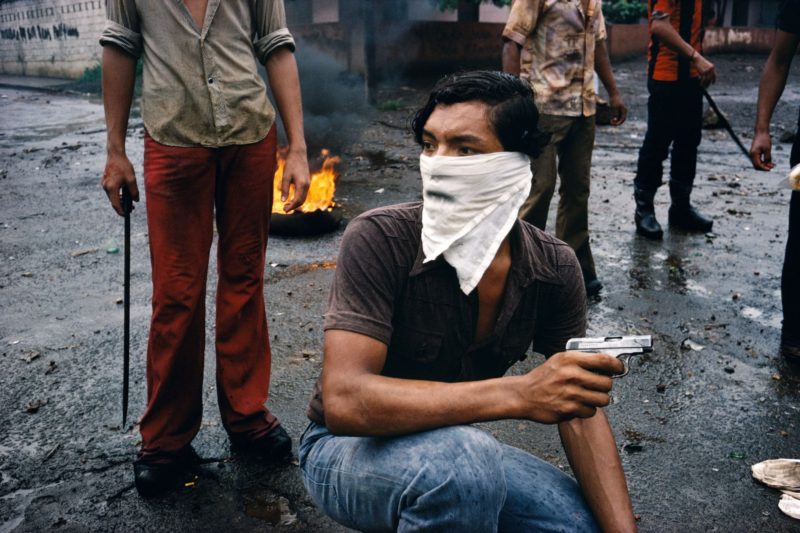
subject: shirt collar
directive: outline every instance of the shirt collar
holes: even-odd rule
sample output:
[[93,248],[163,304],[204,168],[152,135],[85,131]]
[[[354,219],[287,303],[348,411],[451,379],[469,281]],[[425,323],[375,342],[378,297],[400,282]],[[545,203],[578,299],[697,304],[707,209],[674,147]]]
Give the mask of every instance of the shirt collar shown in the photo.
[[[563,285],[562,280],[549,264],[543,250],[541,241],[532,229],[523,227],[523,223],[517,220],[511,230],[510,239],[512,259],[509,277],[515,276],[520,285],[528,285],[531,281],[536,280],[552,284]],[[420,240],[417,254],[413,265],[409,273],[409,277],[414,277],[428,271],[448,264],[442,255],[431,261],[426,263],[422,244]]]

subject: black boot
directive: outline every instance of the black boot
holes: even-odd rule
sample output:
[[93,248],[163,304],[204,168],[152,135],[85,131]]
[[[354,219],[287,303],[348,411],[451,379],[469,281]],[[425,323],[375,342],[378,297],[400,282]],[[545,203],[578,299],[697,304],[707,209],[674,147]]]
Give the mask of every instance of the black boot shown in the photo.
[[691,185],[681,184],[674,181],[670,181],[670,191],[672,202],[669,212],[669,225],[688,232],[710,232],[713,226],[713,220],[699,213],[690,203],[690,194],[692,189]]
[[585,289],[588,297],[592,297],[598,295],[603,288],[602,284],[597,277],[592,277],[584,280],[585,284]]
[[634,195],[636,206],[635,215],[636,233],[652,240],[659,240],[663,238],[663,231],[661,226],[657,220],[655,215],[653,201],[655,191],[646,191],[642,189],[635,188]]
[[671,206],[669,210],[669,224],[679,229],[690,232],[700,232],[705,233],[711,231],[713,226],[713,220],[699,213],[691,204],[683,206]]
[[181,487],[187,482],[195,479],[194,470],[201,460],[192,447],[188,446],[178,452],[168,463],[151,463],[140,460],[134,461],[134,474],[135,486],[141,497],[154,498],[161,497],[172,491]]

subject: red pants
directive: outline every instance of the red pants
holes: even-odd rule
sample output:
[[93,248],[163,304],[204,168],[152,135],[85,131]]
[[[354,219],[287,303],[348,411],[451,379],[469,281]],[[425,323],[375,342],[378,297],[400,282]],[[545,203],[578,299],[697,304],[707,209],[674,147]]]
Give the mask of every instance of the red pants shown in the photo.
[[278,421],[264,406],[268,396],[271,357],[263,291],[265,261],[276,159],[276,134],[274,126],[265,139],[250,145],[216,148],[164,146],[145,136],[144,175],[153,282],[152,317],[147,356],[148,405],[139,425],[143,441],[139,459],[150,462],[167,462],[196,436],[201,423],[205,330],[205,295],[209,256],[215,219],[218,233],[218,281],[216,311],[217,394],[223,425],[231,436],[245,440],[259,438],[278,425]]

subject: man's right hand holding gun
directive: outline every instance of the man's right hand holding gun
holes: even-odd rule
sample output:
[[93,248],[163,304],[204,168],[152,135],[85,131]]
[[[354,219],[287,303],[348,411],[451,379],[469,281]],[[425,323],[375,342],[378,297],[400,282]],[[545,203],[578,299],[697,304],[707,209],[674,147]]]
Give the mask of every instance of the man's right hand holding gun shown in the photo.
[[514,384],[519,397],[518,417],[548,424],[563,422],[575,418],[589,418],[595,415],[598,407],[606,407],[609,403],[613,380],[610,376],[621,374],[625,371],[625,365],[618,358],[602,353],[590,354],[574,351],[564,351],[556,354],[526,374],[515,379]]

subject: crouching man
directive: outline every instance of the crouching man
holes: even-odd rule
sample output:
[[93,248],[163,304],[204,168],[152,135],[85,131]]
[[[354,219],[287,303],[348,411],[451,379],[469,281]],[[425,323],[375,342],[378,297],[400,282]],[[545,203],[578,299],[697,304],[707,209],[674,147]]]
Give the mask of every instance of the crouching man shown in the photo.
[[[614,357],[561,351],[570,337],[583,336],[586,325],[586,298],[581,269],[571,248],[516,217],[519,209],[531,185],[530,161],[545,143],[535,128],[539,117],[528,84],[516,77],[498,72],[474,72],[451,76],[438,83],[412,125],[420,146],[423,201],[375,209],[351,221],[343,238],[325,324],[324,367],[308,410],[310,422],[298,449],[305,483],[314,501],[332,518],[354,530],[447,531],[635,530],[632,508],[612,432],[600,407],[607,405],[612,382],[608,375],[624,370]],[[578,482],[533,455],[501,443],[471,423],[502,419],[524,419],[547,424],[557,423],[566,452]],[[503,377],[508,367],[524,358],[530,344],[549,359],[526,375]]]

